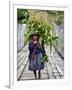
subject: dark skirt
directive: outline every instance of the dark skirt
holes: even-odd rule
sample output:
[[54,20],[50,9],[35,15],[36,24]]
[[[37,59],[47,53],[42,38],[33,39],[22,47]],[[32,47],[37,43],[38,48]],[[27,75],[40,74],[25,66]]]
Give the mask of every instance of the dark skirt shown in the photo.
[[29,65],[28,69],[31,71],[44,69],[44,63],[42,63],[41,59],[42,61],[42,53],[39,53],[38,55],[37,53],[34,60],[30,59],[32,60],[29,60]]

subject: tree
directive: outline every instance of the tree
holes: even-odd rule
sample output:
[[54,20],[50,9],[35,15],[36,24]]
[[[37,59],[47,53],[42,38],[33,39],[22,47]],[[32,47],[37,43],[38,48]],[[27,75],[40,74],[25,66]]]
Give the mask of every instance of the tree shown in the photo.
[[51,10],[46,12],[48,13],[48,14],[52,23],[54,22],[56,25],[60,25],[64,23],[64,11],[57,11]]
[[27,23],[28,17],[29,19],[29,14],[27,9],[17,9],[17,23],[18,23],[22,24]]

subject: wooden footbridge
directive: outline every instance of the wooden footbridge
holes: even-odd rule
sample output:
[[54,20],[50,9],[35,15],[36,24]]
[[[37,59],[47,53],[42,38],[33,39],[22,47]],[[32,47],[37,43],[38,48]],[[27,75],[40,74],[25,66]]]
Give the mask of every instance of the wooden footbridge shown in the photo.
[[[41,79],[60,79],[64,78],[64,61],[62,57],[56,52],[54,48],[53,48],[51,53],[50,51],[46,46],[46,53],[47,53],[49,57],[49,60],[46,64],[45,62],[45,66],[44,70],[41,71]],[[17,54],[17,79],[18,81],[29,80],[34,80],[35,79],[33,73],[33,72],[28,70],[28,63],[29,65],[28,58],[28,54],[29,54],[28,50],[28,46],[26,46],[20,50]]]

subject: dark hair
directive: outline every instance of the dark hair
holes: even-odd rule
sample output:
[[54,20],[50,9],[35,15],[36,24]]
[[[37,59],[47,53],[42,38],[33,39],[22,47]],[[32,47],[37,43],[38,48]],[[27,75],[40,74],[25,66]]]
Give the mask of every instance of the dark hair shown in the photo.
[[37,36],[39,41],[40,35],[38,33],[34,33],[30,35],[30,39],[34,38],[33,37],[33,36]]
[[33,36],[37,36],[37,40],[39,40],[39,36],[37,35],[33,35],[32,38],[33,40]]

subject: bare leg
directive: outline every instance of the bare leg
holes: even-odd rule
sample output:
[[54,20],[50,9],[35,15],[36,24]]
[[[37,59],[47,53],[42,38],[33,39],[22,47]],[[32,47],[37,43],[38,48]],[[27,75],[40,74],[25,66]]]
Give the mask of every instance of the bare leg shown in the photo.
[[39,80],[41,77],[41,71],[39,69],[38,76]]
[[34,72],[35,79],[37,79],[37,76],[36,71],[32,71]]

